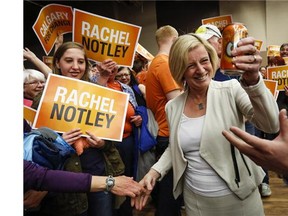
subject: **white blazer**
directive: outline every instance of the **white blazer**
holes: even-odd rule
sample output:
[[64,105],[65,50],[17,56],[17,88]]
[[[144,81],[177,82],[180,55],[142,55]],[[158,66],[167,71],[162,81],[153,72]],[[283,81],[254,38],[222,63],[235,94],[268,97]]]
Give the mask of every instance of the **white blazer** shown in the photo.
[[[231,126],[235,126],[245,130],[245,118],[251,121],[257,127],[261,130],[268,133],[274,133],[278,132],[279,128],[278,116],[279,112],[277,104],[273,96],[269,90],[265,85],[261,75],[259,82],[255,85],[246,87],[241,83],[234,79],[222,82],[211,81],[207,95],[207,106],[205,119],[200,146],[200,154],[206,161],[227,184],[231,191],[237,195],[240,199],[244,199],[250,195],[258,186],[262,181],[265,175],[264,171],[252,161],[248,157],[244,156],[226,140],[222,133],[223,129],[228,130]],[[167,103],[165,109],[170,130],[169,145],[157,163],[151,167],[161,174],[160,181],[168,171],[173,167],[173,192],[175,199],[182,193],[183,187],[183,175],[187,165],[187,161],[180,146],[178,134],[180,121],[188,93],[187,91]],[[231,152],[234,151],[234,160]]]

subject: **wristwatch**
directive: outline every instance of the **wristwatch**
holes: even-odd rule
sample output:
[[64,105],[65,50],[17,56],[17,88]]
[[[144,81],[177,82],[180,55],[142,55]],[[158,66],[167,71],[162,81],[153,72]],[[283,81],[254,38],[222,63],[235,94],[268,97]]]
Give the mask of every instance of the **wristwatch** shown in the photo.
[[106,192],[110,192],[113,187],[115,184],[115,180],[112,175],[109,175],[106,180]]

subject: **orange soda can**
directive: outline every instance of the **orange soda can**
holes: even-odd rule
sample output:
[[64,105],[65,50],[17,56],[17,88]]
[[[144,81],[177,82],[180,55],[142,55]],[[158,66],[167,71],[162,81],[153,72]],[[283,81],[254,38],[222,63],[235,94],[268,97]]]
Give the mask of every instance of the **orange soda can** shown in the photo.
[[248,35],[248,31],[246,27],[241,23],[231,23],[226,26],[223,30],[222,35],[222,50],[221,55],[220,68],[221,72],[222,72],[227,75],[236,76],[240,75],[245,72],[244,71],[237,68],[236,67],[232,62],[232,58],[231,51],[235,48],[236,48],[239,41],[243,38],[247,37]]

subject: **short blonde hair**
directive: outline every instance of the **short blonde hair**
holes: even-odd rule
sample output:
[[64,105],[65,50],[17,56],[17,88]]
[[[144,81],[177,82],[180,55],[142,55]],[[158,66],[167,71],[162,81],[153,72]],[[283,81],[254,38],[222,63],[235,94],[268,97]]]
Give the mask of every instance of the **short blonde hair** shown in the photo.
[[219,59],[215,50],[213,46],[211,45],[205,40],[193,33],[189,33],[178,37],[171,47],[169,57],[169,65],[171,73],[174,79],[177,83],[177,84],[183,88],[184,88],[184,74],[187,69],[188,63],[188,53],[192,50],[201,45],[203,45],[207,51],[212,65],[213,70],[213,74],[210,76],[214,77],[216,71],[218,66],[218,63]]
[[40,81],[41,81],[45,82],[46,80],[45,76],[44,75],[44,74],[37,70],[33,69],[24,69],[23,72],[23,84],[27,83],[31,83],[30,82],[35,80]]
[[155,34],[157,44],[159,45],[161,42],[165,42],[168,39],[172,37],[178,37],[179,34],[178,34],[177,30],[173,27],[169,25],[164,25],[166,26],[163,26],[158,29],[157,30]]

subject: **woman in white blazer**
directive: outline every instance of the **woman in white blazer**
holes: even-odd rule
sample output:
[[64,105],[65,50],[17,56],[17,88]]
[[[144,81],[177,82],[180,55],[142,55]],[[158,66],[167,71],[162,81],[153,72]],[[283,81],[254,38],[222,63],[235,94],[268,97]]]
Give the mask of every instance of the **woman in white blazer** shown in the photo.
[[187,34],[179,37],[175,42],[170,50],[169,61],[171,72],[176,82],[185,89],[183,93],[166,104],[166,114],[170,131],[170,144],[160,159],[143,178],[140,183],[146,187],[149,192],[132,200],[132,205],[141,210],[146,203],[147,199],[157,180],[161,180],[172,166],[173,168],[173,192],[176,199],[182,192],[187,216],[210,216],[214,215],[229,216],[259,216],[264,215],[263,206],[258,186],[263,180],[264,174],[263,170],[247,157],[243,155],[232,145],[228,142],[222,134],[222,130],[228,130],[232,125],[244,129],[245,119],[251,120],[257,128],[268,133],[276,133],[279,129],[278,115],[279,111],[275,100],[273,96],[265,85],[262,78],[259,74],[259,69],[262,59],[254,45],[254,39],[250,37],[240,40],[236,48],[232,50],[233,62],[238,69],[243,71],[239,82],[234,79],[222,82],[212,80],[217,68],[218,58],[214,48],[206,41],[194,34]]

